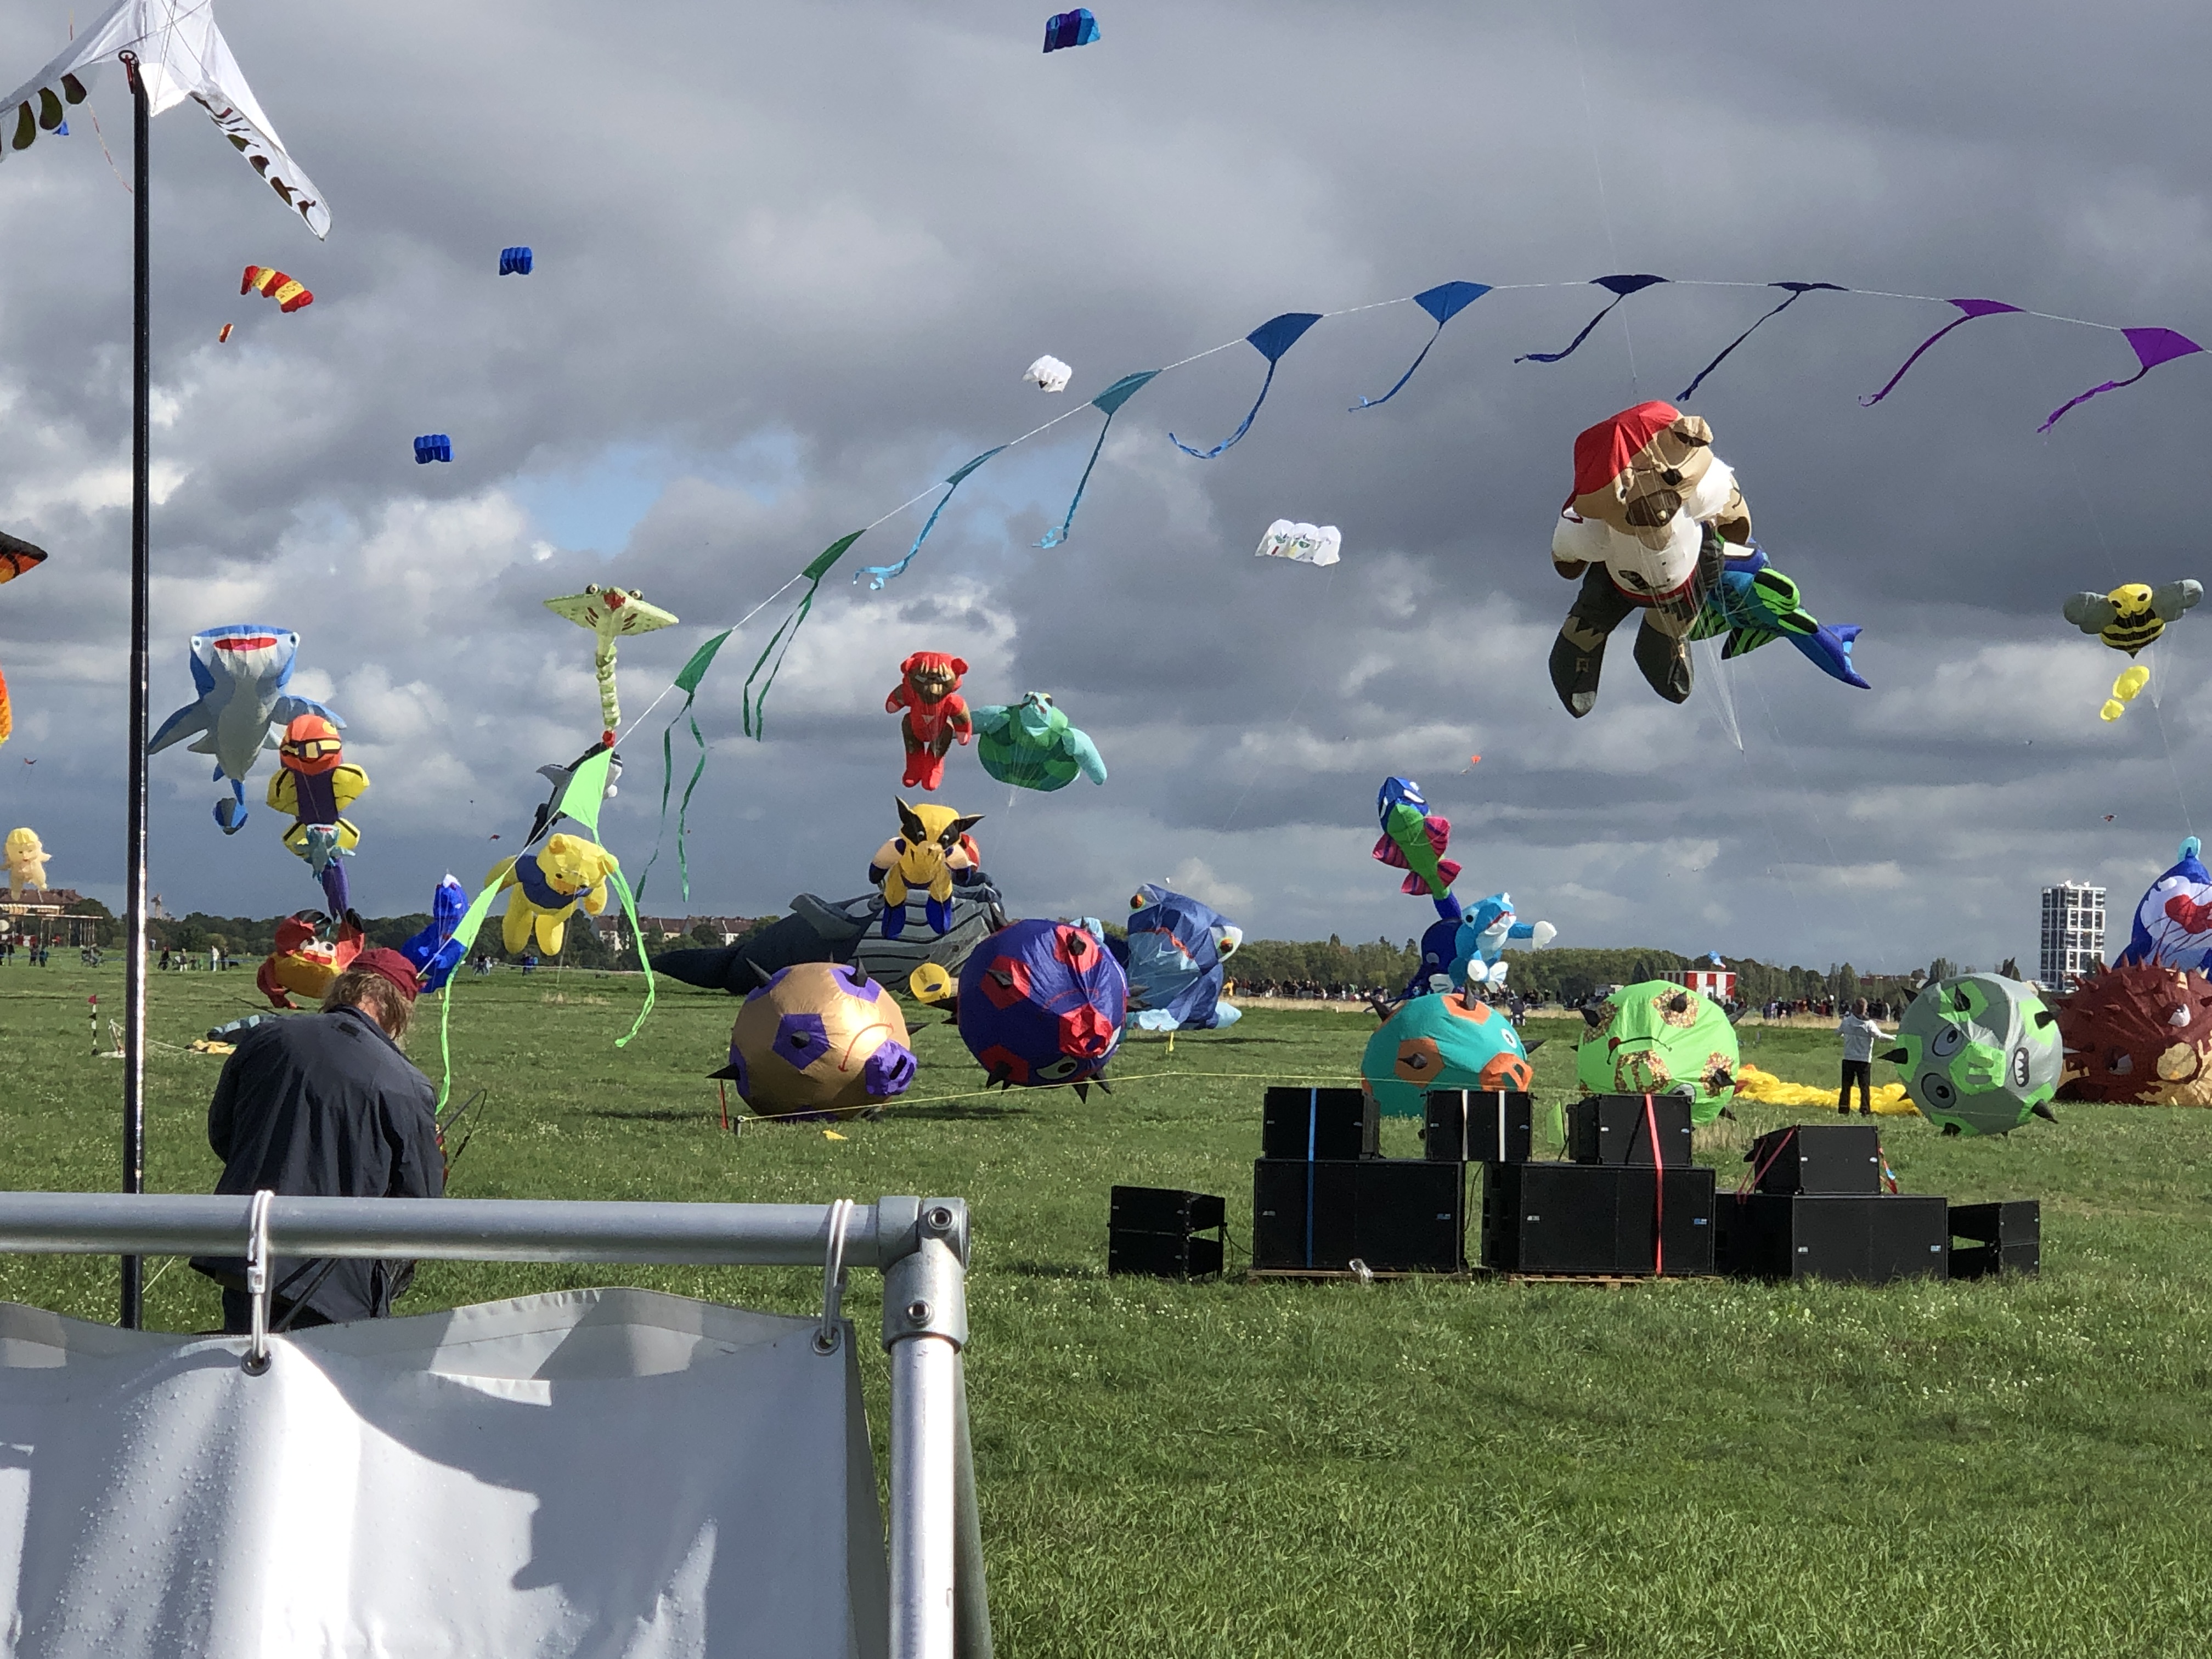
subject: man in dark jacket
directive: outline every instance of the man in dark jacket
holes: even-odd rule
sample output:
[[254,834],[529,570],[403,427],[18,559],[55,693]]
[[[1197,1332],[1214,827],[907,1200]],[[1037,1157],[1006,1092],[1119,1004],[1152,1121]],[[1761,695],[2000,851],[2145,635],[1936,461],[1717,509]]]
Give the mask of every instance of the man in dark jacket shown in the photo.
[[[248,1031],[226,1061],[209,1110],[210,1144],[226,1165],[216,1192],[242,1196],[265,1188],[287,1196],[435,1197],[443,1194],[444,1171],[432,1086],[400,1050],[419,987],[412,965],[397,951],[380,947],[362,952],[331,987],[319,1014],[264,1023]],[[278,1259],[272,1261],[269,1324],[277,1329],[386,1316],[412,1276],[413,1262],[359,1259]],[[194,1258],[191,1266],[222,1285],[226,1332],[249,1331],[251,1311],[243,1258]]]

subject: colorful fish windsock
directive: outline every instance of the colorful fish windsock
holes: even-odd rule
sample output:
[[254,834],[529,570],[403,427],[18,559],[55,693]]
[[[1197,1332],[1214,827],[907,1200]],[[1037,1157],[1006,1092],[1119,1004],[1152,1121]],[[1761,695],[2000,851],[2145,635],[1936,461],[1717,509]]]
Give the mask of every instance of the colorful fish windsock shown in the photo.
[[1440,857],[1449,848],[1449,824],[1446,818],[1425,813],[1426,802],[1412,780],[1388,779],[1378,796],[1378,816],[1383,832],[1371,855],[1391,867],[1409,871],[1401,888],[1405,893],[1444,899],[1461,871],[1459,863]]
[[276,269],[248,264],[244,270],[240,295],[257,292],[276,301],[282,313],[290,313],[313,303],[313,295],[302,283]]

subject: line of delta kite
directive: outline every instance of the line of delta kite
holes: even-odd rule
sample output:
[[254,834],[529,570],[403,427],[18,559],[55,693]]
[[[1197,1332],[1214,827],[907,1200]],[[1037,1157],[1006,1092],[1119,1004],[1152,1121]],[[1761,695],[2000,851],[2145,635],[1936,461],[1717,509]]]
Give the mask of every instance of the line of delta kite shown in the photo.
[[[981,816],[899,800],[897,831],[868,865],[874,894],[837,905],[802,895],[780,941],[731,945],[685,976],[745,993],[726,1073],[759,1110],[872,1111],[909,1085],[915,1069],[902,1015],[865,969],[870,953],[902,963],[917,999],[948,1007],[986,1075],[1005,1087],[1099,1082],[1125,1027],[1207,1027],[1235,1019],[1218,994],[1239,931],[1198,902],[1152,884],[1138,889],[1126,943],[1095,924],[1006,918],[971,832]],[[1692,690],[1691,641],[1719,637],[1731,658],[1784,638],[1825,673],[1858,688],[1851,624],[1822,625],[1752,537],[1749,505],[1703,419],[1655,400],[1607,417],[1576,438],[1571,490],[1552,533],[1554,568],[1581,585],[1550,656],[1554,690],[1577,719],[1594,708],[1608,636],[1636,615],[1635,662],[1655,691],[1679,703]],[[365,771],[344,762],[338,714],[288,690],[301,640],[285,628],[246,623],[195,634],[189,658],[197,694],[149,739],[155,752],[189,738],[229,789],[214,811],[225,834],[244,827],[246,781],[262,750],[279,753],[266,799],[284,818],[283,844],[310,866],[328,910],[293,917],[262,976],[273,1001],[326,984],[362,942],[344,867],[362,838],[346,814],[370,787]],[[1547,943],[1549,923],[1522,924],[1503,891],[1466,907],[1453,895],[1448,830],[1409,779],[1392,778],[1380,792],[1376,854],[1436,906],[1419,970],[1370,1042],[1362,1070],[1390,1110],[1427,1085],[1526,1086],[1527,1052],[1488,1000],[1504,984],[1506,942]],[[596,586],[545,603],[594,636],[600,734],[577,760],[542,769],[554,786],[520,853],[499,861],[473,898],[449,875],[434,895],[433,923],[408,946],[434,987],[444,986],[502,893],[507,949],[560,951],[569,921],[619,901],[635,933],[635,901],[617,857],[597,842],[599,810],[618,773],[617,641],[678,622],[635,590]],[[156,114],[191,99],[319,239],[331,216],[247,88],[205,0],[120,0],[0,107],[0,159],[57,133],[107,61],[132,54]],[[2032,994],[2008,981],[1972,975],[1930,988],[1904,1021],[1897,1051],[1921,1110],[1955,1133],[1999,1133],[2043,1109],[2059,1079],[2057,1021]],[[968,665],[940,653],[909,654],[884,707],[900,716],[906,787],[937,788],[951,746],[975,743],[986,773],[1012,786],[1045,791],[1108,775],[1099,750],[1044,691],[970,709],[957,693]],[[1697,992],[1661,983],[1626,988],[1591,1015],[1577,1069],[1585,1089],[1680,1088],[1709,1116],[1735,1085],[1738,1055],[1728,1020]],[[2098,1087],[2154,1073],[2169,1093],[2194,1086],[2211,1040],[2212,980],[2142,933],[2131,958],[2076,1001],[2116,1031]],[[2202,597],[2186,580],[2074,596],[2066,618],[2132,658]],[[839,538],[784,585],[809,584],[757,659],[744,688],[744,729],[761,736],[764,699],[824,576],[872,525]],[[1204,447],[1167,434],[1181,453],[1214,461],[1250,434],[1286,354],[1329,313],[1285,313],[1243,337],[1266,364],[1253,404],[1227,436]],[[731,628],[696,650],[673,684],[687,699],[663,733],[662,830],[672,787],[674,725],[687,720],[700,755],[679,808],[677,842],[688,898],[684,814],[706,761],[691,702]],[[1407,368],[1358,414],[1395,400],[1462,311],[1508,286],[1454,280],[1406,297],[1435,324]],[[2192,841],[2154,893],[2159,928],[2212,934],[2212,894]],[[2062,403],[2041,425],[2203,348],[2179,331],[2116,328],[2139,367]],[[1038,545],[1065,544],[1115,416],[1165,368],[1125,374],[1087,402],[1103,417],[1063,520]],[[1958,314],[1919,343],[1866,405],[1880,404],[1937,343],[1966,325],[2005,315],[2080,324],[1996,301],[1877,294],[1950,306]],[[962,483],[992,459],[1078,412],[1073,410],[954,470],[905,556],[855,574],[878,590],[909,568]],[[1341,556],[1339,529],[1282,518],[1264,532],[1260,555],[1325,567]],[[1783,295],[1699,369],[1675,401],[1686,403],[1752,335],[1810,295],[1854,293],[1834,283],[1765,283]],[[1593,279],[1610,296],[1565,346],[1515,360],[1552,364],[1574,355],[1614,307],[1675,280],[1641,272]],[[257,263],[240,284],[295,315],[316,297],[299,279]],[[1047,52],[1096,41],[1097,20],[1080,9],[1048,22]],[[9,867],[43,882],[44,851],[27,828],[7,836]],[[1064,393],[1075,371],[1047,355],[1025,373],[1043,393]],[[0,582],[34,568],[45,552],[3,538]],[[2110,721],[2142,687],[2144,669],[2131,664],[2100,713]],[[416,439],[418,463],[453,461],[449,434]],[[531,248],[501,249],[499,275],[531,275]],[[2135,1033],[2170,1001],[2162,1046]],[[0,741],[13,720],[0,689]]]

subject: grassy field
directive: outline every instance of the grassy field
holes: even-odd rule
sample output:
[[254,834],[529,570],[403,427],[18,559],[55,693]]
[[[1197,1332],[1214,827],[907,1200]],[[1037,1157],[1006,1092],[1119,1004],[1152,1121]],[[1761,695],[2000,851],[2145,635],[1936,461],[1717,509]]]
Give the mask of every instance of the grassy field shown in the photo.
[[[1370,1286],[1109,1280],[1103,1275],[1108,1187],[1124,1181],[1226,1193],[1235,1236],[1246,1237],[1261,1090],[1267,1080],[1350,1080],[1372,1018],[1331,1012],[1256,1012],[1230,1032],[1127,1044],[1116,1095],[972,1094],[979,1074],[940,1021],[920,1032],[916,1103],[832,1141],[814,1127],[719,1128],[713,1085],[734,1002],[678,988],[629,1051],[611,1046],[635,1010],[637,979],[550,974],[461,983],[453,1027],[459,1090],[488,1089],[480,1131],[453,1177],[456,1195],[810,1200],[911,1192],[966,1196],[976,1217],[970,1369],[986,1536],[1001,1655],[1198,1656],[2198,1656],[2212,1644],[2212,1499],[2206,1454],[2212,1250],[2204,1218],[2212,1113],[2073,1106],[2002,1142],[1944,1140],[1916,1120],[1884,1120],[1885,1146],[1907,1191],[2043,1199],[2045,1272],[2039,1280],[1868,1289],[1680,1281],[1626,1290],[1416,1280]],[[13,1188],[109,1188],[118,1170],[118,1063],[92,1056],[84,997],[120,1003],[118,970],[0,970],[0,1150]],[[164,1192],[207,1189],[204,1105],[220,1064],[180,1046],[253,1000],[244,974],[160,977],[154,987],[150,1185]],[[112,1261],[0,1259],[0,1295],[98,1319],[113,1316]],[[816,1273],[637,1269],[625,1281],[800,1313],[819,1295]],[[430,1264],[402,1311],[605,1279],[588,1270]],[[1830,1080],[1834,1037],[1773,1028],[1746,1033],[1746,1056],[1786,1079]],[[180,1264],[154,1264],[149,1323],[192,1330],[216,1322],[213,1291]],[[1745,1106],[1700,1151],[1731,1182],[1750,1136],[1799,1115]],[[1536,1060],[1540,1090],[1570,1090],[1572,1027],[1557,1024]],[[860,1277],[853,1316],[872,1328],[873,1286]],[[1393,1125],[1384,1150],[1413,1154],[1411,1126]],[[413,1047],[435,1072],[435,1030]]]

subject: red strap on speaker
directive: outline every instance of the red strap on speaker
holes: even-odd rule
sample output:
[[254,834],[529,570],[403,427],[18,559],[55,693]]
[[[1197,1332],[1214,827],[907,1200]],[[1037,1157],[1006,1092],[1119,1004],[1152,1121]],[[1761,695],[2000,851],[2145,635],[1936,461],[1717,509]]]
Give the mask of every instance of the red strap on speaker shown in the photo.
[[1645,1121],[1654,1154],[1655,1184],[1655,1212],[1652,1237],[1652,1247],[1655,1276],[1663,1276],[1663,1153],[1659,1142],[1656,1121],[1656,1109],[1652,1096],[1647,1092],[1644,1097]]
[[1736,1189],[1738,1197],[1749,1194],[1783,1152],[1793,1146],[1797,1130],[1796,1126],[1790,1126],[1765,1156]]

